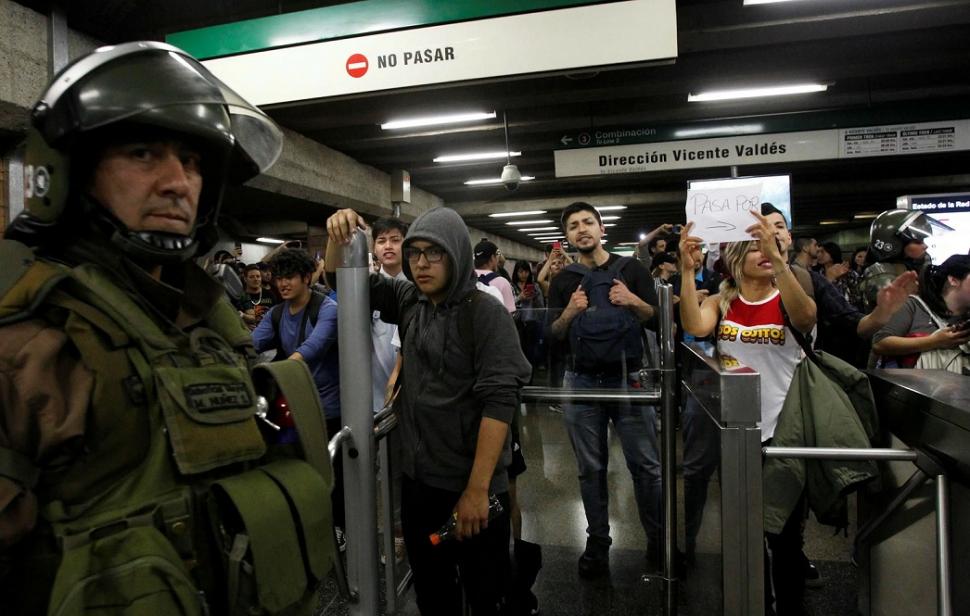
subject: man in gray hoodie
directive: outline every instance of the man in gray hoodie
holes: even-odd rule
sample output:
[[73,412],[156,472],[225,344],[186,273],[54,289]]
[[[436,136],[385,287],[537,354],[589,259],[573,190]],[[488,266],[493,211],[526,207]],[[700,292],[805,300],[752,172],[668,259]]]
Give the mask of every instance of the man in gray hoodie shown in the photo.
[[[370,281],[370,310],[380,310],[382,320],[400,326],[403,358],[401,393],[397,404],[402,447],[402,523],[407,551],[413,574],[418,606],[422,614],[452,616],[460,613],[461,591],[456,578],[456,567],[474,616],[500,613],[509,565],[509,512],[507,466],[511,458],[508,426],[517,407],[517,390],[527,382],[532,369],[520,350],[513,320],[502,305],[476,290],[468,228],[455,211],[441,207],[422,214],[410,226],[403,247],[405,281],[371,274]],[[356,230],[365,228],[364,219],[348,208],[327,219],[329,238],[326,261],[329,274],[339,259],[339,245],[348,242]],[[432,545],[428,537],[455,514],[458,540]],[[497,495],[504,512],[489,520],[489,495]]]

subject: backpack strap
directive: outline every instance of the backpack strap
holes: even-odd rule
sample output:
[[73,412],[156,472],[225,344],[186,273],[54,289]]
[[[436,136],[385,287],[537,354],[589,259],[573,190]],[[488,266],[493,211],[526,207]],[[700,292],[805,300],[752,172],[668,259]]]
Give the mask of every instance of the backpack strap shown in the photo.
[[580,263],[571,263],[564,268],[564,271],[568,271],[574,273],[584,276],[591,271],[588,267]]
[[491,281],[500,276],[497,272],[490,272],[490,273],[479,275],[478,279],[482,284],[489,285]]
[[[296,348],[298,348],[305,340],[307,336],[306,331],[306,326],[309,321],[312,330],[316,325],[320,308],[326,296],[320,293],[311,290],[311,296],[307,305],[304,309],[304,313],[298,333]],[[273,328],[275,348],[278,350],[277,359],[281,359],[282,349],[282,342],[280,334],[280,325],[285,304],[285,302],[272,307],[269,314]]]
[[608,266],[607,271],[610,272],[613,277],[623,280],[622,271],[629,263],[635,261],[635,258],[624,256],[617,259],[611,264]]

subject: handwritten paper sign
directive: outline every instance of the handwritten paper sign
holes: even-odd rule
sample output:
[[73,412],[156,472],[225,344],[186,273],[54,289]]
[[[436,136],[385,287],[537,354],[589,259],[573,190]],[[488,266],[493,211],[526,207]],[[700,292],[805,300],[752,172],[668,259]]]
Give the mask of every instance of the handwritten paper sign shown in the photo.
[[708,244],[749,240],[753,238],[745,230],[757,221],[749,211],[760,211],[762,183],[756,182],[749,184],[741,184],[727,188],[705,189],[701,188],[688,190],[686,204],[686,219],[696,224],[691,234],[700,237]]

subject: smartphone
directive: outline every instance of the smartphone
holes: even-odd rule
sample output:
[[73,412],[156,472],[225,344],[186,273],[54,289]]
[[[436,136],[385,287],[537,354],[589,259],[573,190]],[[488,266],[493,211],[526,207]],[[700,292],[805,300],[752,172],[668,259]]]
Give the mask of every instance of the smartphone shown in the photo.
[[562,249],[562,245],[560,241],[554,241],[552,245],[553,249],[557,249],[560,250]]
[[680,224],[675,224],[673,227],[673,235],[677,235],[681,234],[684,225]]
[[533,283],[528,283],[524,286],[524,290],[528,293],[533,294],[535,291],[535,284]]
[[950,326],[953,330],[958,331],[965,331],[970,329],[970,318],[966,318],[962,320],[955,323]]

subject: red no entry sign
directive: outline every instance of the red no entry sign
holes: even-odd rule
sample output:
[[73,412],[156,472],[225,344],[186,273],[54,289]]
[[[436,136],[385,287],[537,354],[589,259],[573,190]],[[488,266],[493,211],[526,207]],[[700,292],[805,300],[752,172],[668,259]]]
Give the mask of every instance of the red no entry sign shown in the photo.
[[346,66],[347,73],[354,78],[359,78],[366,74],[369,66],[368,59],[362,54],[357,53],[350,56],[347,61]]

